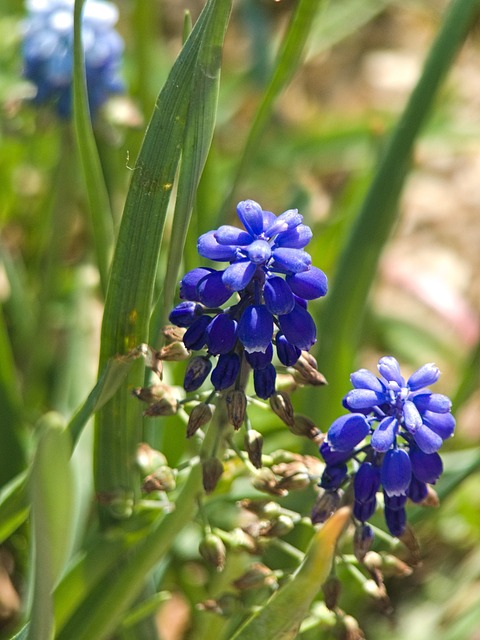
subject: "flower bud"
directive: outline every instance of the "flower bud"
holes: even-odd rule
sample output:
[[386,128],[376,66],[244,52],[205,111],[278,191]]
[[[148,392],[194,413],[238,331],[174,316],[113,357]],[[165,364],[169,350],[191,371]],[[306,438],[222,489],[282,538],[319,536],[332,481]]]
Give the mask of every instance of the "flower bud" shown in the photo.
[[205,561],[215,567],[218,571],[222,571],[225,565],[226,553],[225,545],[219,536],[209,531],[201,541],[199,545],[199,550],[200,554]]
[[178,410],[178,402],[176,399],[169,397],[165,397],[158,401],[149,405],[147,409],[144,412],[144,416],[148,417],[167,416],[175,415]]
[[251,429],[246,432],[244,440],[244,445],[251,463],[259,470],[262,466],[262,458],[263,436],[256,430]]
[[290,430],[293,434],[306,437],[313,440],[318,437],[321,433],[312,420],[306,416],[296,414],[294,424],[291,426],[289,425]]
[[276,588],[278,585],[277,579],[273,571],[263,564],[261,563],[254,563],[250,569],[232,583],[234,586],[241,591],[256,589],[263,587]]
[[367,567],[369,571],[380,570],[385,576],[407,577],[413,573],[413,568],[392,554],[378,553],[369,551],[366,555],[364,561],[365,566]]
[[355,556],[359,562],[363,562],[365,557],[369,551],[373,542],[374,536],[374,532],[370,525],[366,524],[360,524],[356,526],[353,541],[353,548]]
[[214,457],[212,457],[205,460],[202,464],[203,482],[203,486],[207,494],[212,492],[215,488],[224,470],[221,461]]
[[282,421],[287,425],[293,428],[295,424],[295,418],[293,406],[290,398],[287,393],[281,391],[273,394],[269,399],[270,405],[275,414],[279,416]]
[[171,386],[163,383],[158,384],[147,387],[139,387],[132,390],[132,395],[140,400],[145,402],[150,403],[156,402],[166,397],[173,398],[173,390]]
[[189,416],[187,427],[187,438],[191,437],[202,427],[210,421],[214,413],[215,407],[212,405],[204,403],[200,403],[194,407]]
[[175,473],[170,467],[164,465],[160,467],[154,472],[147,476],[144,480],[142,487],[142,491],[145,493],[150,493],[156,491],[168,492],[174,490],[176,486]]
[[438,507],[440,504],[440,500],[436,491],[429,485],[427,485],[427,494],[420,504],[425,507]]
[[168,325],[162,328],[162,333],[166,340],[167,344],[173,343],[174,342],[183,341],[183,337],[185,333],[186,329],[178,327],[174,325]]
[[210,599],[200,603],[195,607],[199,610],[215,613],[224,617],[230,618],[234,615],[238,615],[238,613],[242,611],[242,604],[238,598],[231,593],[226,593],[221,595],[217,600]]
[[229,532],[222,532],[222,537],[229,549],[240,551],[245,551],[251,554],[258,554],[258,548],[254,538],[249,533],[238,527]]
[[246,413],[247,403],[247,399],[244,392],[240,390],[230,390],[226,396],[226,403],[228,419],[233,426],[235,430],[238,430],[244,422]]
[[166,465],[167,461],[166,457],[159,451],[153,449],[146,443],[140,443],[138,446],[136,456],[136,462],[142,473],[146,475],[152,473],[161,466]]
[[184,380],[184,387],[187,392],[191,392],[197,390],[203,383],[209,374],[212,367],[209,357],[200,356],[196,356],[191,359],[186,368]]
[[188,359],[190,356],[190,352],[186,348],[183,342],[177,341],[169,344],[158,351],[158,359],[165,361],[182,361]]
[[331,517],[335,511],[339,508],[341,499],[338,491],[323,491],[316,500],[311,513],[311,519],[313,524],[319,524],[323,523]]
[[322,386],[327,384],[326,378],[318,370],[316,360],[308,352],[302,351],[302,354],[293,367],[295,370],[293,374],[294,379],[300,384],[315,386]]
[[258,500],[244,499],[239,502],[239,504],[241,507],[260,517],[265,518],[270,518],[277,517],[282,511],[282,509],[278,503],[270,500]]
[[335,575],[330,575],[322,586],[322,592],[323,590],[325,604],[327,608],[333,611],[336,609],[342,586],[340,581]]
[[253,478],[252,483],[254,487],[260,491],[279,496],[284,496],[288,494],[287,490],[280,487],[278,487],[277,479],[271,469],[263,467],[257,471]]
[[292,531],[294,527],[294,522],[292,518],[287,514],[281,513],[274,519],[266,524],[266,526],[260,529],[260,535],[267,537],[280,537],[285,535]]

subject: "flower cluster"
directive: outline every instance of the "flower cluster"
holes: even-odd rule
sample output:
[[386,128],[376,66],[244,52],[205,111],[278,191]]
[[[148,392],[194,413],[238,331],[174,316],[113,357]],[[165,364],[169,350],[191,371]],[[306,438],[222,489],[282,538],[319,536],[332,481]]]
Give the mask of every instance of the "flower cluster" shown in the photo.
[[[27,0],[28,16],[24,23],[23,52],[24,76],[36,86],[36,95],[32,101],[37,104],[54,103],[60,116],[68,117],[71,111],[73,60],[73,12],[74,0]],[[86,77],[90,110],[93,115],[111,94],[122,92],[124,87],[119,74],[124,46],[121,38],[114,28],[118,18],[118,10],[112,3],[100,0],[87,0],[84,7],[82,26],[82,38],[85,55]]]
[[[180,285],[180,297],[183,301],[170,313],[170,321],[177,326],[186,328],[183,341],[188,350],[198,351],[206,347],[207,355],[194,357],[187,369],[184,384],[186,391],[194,391],[202,385],[212,369],[211,356],[219,356],[211,375],[211,382],[218,392],[233,386],[243,371],[253,369],[255,393],[262,399],[268,399],[275,392],[276,370],[272,362],[275,347],[277,358],[285,366],[295,366],[303,350],[308,351],[316,340],[316,326],[307,309],[308,301],[324,296],[327,291],[327,278],[321,270],[311,265],[311,257],[304,249],[312,237],[312,232],[297,210],[288,210],[278,216],[264,209],[251,199],[238,203],[237,212],[244,229],[226,225],[202,235],[198,241],[198,252],[202,257],[218,262],[228,262],[229,266],[222,270],[204,267],[195,268],[184,276]],[[221,308],[232,296],[236,295],[231,307]]]
[[440,371],[433,363],[422,366],[405,381],[395,358],[389,356],[380,358],[378,365],[380,377],[363,368],[350,375],[353,388],[344,398],[344,405],[351,413],[338,418],[331,426],[319,450],[327,464],[319,485],[329,492],[336,492],[348,479],[348,461],[355,459],[357,466],[353,481],[354,495],[354,516],[363,526],[376,510],[376,494],[383,487],[385,520],[392,535],[399,536],[404,532],[406,524],[405,504],[408,498],[417,503],[423,501],[428,495],[428,484],[434,484],[442,473],[443,467],[438,451],[445,440],[454,434],[455,420],[451,413],[451,402],[445,395],[432,393],[427,387],[438,380]]

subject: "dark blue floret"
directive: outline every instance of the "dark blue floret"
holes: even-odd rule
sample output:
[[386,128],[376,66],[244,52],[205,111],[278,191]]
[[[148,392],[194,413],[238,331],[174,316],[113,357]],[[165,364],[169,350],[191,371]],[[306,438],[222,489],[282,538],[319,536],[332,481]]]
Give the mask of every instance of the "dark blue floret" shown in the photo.
[[275,391],[276,370],[272,364],[268,364],[267,366],[261,369],[254,369],[253,373],[254,379],[254,386],[256,394],[259,398],[268,399]]

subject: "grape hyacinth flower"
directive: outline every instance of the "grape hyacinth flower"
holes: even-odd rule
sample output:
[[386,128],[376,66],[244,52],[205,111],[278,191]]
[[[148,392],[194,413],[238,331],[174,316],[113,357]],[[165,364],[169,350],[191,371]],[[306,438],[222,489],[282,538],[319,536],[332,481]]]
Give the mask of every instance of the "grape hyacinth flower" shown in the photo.
[[[200,366],[195,365],[196,375],[187,368],[184,386],[188,392],[198,389],[210,373],[211,356],[218,356],[217,362],[211,373],[211,381],[216,391],[223,391],[232,387],[243,389],[242,372],[253,369],[254,387],[258,398],[269,399],[275,391],[276,370],[272,362],[275,352],[280,363],[287,367],[295,365],[303,350],[307,352],[316,341],[316,326],[307,309],[308,301],[324,296],[327,291],[327,279],[323,271],[311,265],[311,257],[304,249],[312,237],[312,230],[303,223],[303,217],[294,209],[286,211],[279,216],[264,210],[253,199],[238,203],[237,212],[244,229],[224,224],[216,230],[205,233],[198,240],[198,251],[201,256],[216,262],[229,262],[223,271],[200,266],[188,272],[180,282],[180,297],[183,301],[171,311],[170,322],[186,329],[183,340],[187,349],[195,351],[207,349]],[[230,306],[221,307],[235,296]]]
[[[59,116],[66,118],[71,115],[73,60],[73,18],[74,0],[27,0],[28,15],[24,23],[23,46],[24,76],[36,86],[36,94],[32,101],[36,104],[54,103]],[[122,38],[113,28],[118,19],[118,10],[114,4],[101,0],[86,0],[84,7],[82,21],[82,40],[85,56],[85,66],[89,105],[92,117],[111,94],[122,93],[124,86],[120,76],[120,70],[124,46]]]
[[435,484],[444,469],[438,452],[443,442],[454,434],[455,420],[451,413],[451,402],[445,395],[433,393],[427,388],[438,380],[440,371],[432,362],[422,366],[406,380],[401,375],[399,364],[393,356],[381,357],[378,364],[379,378],[364,368],[351,374],[352,390],[344,397],[343,404],[350,411],[333,422],[319,450],[327,464],[319,485],[326,490],[334,492],[349,480],[348,462],[355,459],[357,468],[353,480],[354,500],[353,515],[363,528],[376,510],[376,493],[383,488],[385,520],[392,535],[400,536],[406,528],[405,504],[408,498],[414,502],[422,502],[428,495],[428,484]]

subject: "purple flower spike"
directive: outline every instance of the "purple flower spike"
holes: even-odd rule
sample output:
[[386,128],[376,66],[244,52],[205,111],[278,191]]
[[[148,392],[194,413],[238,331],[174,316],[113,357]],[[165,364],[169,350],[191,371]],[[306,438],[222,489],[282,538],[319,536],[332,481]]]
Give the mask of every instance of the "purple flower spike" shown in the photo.
[[392,449],[386,452],[382,466],[381,473],[382,484],[387,497],[405,495],[411,480],[411,463],[408,453],[402,449]]

